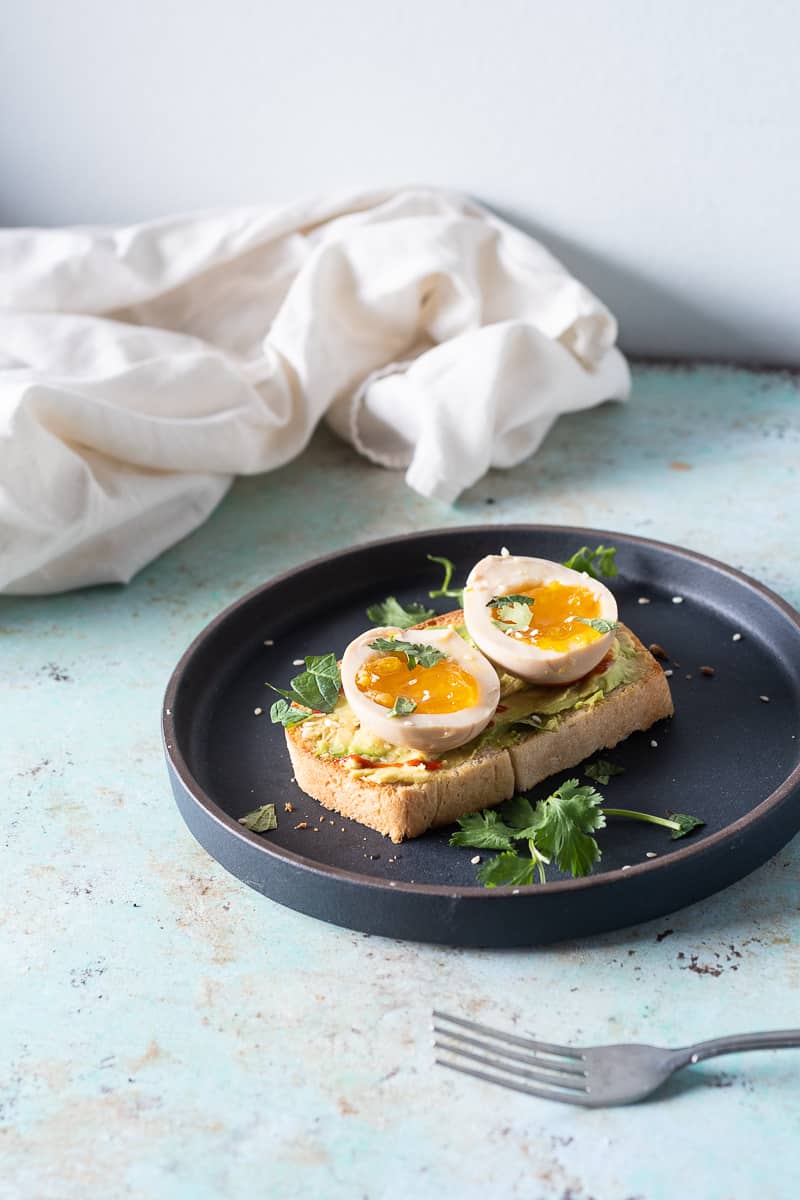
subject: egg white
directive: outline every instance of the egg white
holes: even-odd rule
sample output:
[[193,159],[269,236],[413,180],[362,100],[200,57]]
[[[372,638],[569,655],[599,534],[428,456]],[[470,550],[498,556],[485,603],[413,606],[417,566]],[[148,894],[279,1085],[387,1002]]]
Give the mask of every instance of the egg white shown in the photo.
[[[510,555],[486,556],[472,568],[464,590],[464,611],[467,628],[476,645],[497,667],[528,682],[539,684],[565,685],[585,675],[603,659],[613,643],[613,632],[601,635],[588,644],[563,651],[540,648],[534,644],[510,636],[492,623],[492,608],[486,606],[494,596],[520,593],[532,586],[554,582],[590,590],[598,601],[600,617],[611,622],[617,621],[617,604],[610,590],[598,580],[549,560]],[[534,604],[532,622],[535,628],[536,612]]]
[[[376,628],[366,631],[348,645],[342,658],[341,675],[343,691],[351,708],[366,729],[376,736],[391,744],[412,748],[424,753],[437,753],[463,745],[485,729],[495,712],[500,696],[500,685],[497,672],[482,654],[465,640],[451,627],[434,628],[419,630],[402,630],[395,628]],[[356,677],[361,667],[377,654],[368,644],[380,637],[393,638],[432,646],[453,659],[477,681],[479,701],[473,706],[450,713],[436,714],[412,714],[396,717],[388,717],[389,710],[373,701],[358,688]]]

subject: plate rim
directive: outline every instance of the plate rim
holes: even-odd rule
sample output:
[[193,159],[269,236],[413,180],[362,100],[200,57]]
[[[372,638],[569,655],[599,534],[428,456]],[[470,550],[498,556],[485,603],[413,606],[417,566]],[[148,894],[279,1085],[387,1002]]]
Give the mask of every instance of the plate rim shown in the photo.
[[[748,587],[780,611],[792,623],[800,640],[800,613],[788,601],[755,578],[715,558],[672,543],[623,532],[590,527],[519,522],[430,528],[352,544],[310,559],[275,576],[231,602],[197,633],[180,657],[169,678],[162,703],[161,733],[165,756],[190,798],[229,834],[271,858],[276,858],[310,873],[393,894],[439,897],[490,903],[524,892],[533,895],[544,890],[537,884],[488,888],[476,884],[464,885],[421,884],[361,874],[296,853],[246,829],[220,807],[197,781],[178,747],[175,726],[175,698],[182,679],[197,650],[220,626],[257,596],[294,577],[350,553],[414,541],[422,536],[458,534],[484,534],[493,528],[506,534],[520,533],[577,534],[590,540],[617,539],[642,548],[666,551],[675,556],[709,567]],[[547,895],[578,893],[629,878],[656,873],[687,862],[698,855],[718,849],[786,800],[800,785],[800,764],[763,800],[743,816],[697,842],[689,842],[666,856],[583,877],[547,882]]]

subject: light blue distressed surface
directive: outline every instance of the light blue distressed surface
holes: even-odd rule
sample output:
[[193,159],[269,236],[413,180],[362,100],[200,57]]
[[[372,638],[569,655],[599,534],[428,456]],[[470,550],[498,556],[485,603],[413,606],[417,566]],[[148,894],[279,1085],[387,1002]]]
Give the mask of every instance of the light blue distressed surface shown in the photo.
[[370,466],[323,431],[300,461],[267,477],[241,481],[207,524],[130,584],[51,598],[0,600],[4,828],[1,1196],[19,1198],[136,1197],[193,1200],[239,1197],[400,1198],[499,1195],[530,1200],[784,1199],[800,1185],[800,1053],[791,1051],[717,1059],[682,1075],[656,1104],[588,1113],[517,1095],[433,1067],[428,1029],[432,1004],[529,1029],[550,1040],[683,1042],[738,1030],[800,1025],[800,840],[730,890],[671,917],[621,933],[536,951],[462,951],[369,938],[314,921],[269,902],[227,875],[192,839],[172,803],[159,742],[159,709],[165,681],[184,646],[225,604],[280,570],[356,541],[439,525],[515,521],[585,524],[654,536],[711,554],[744,569],[800,606],[800,393],[791,377],[712,368],[637,368],[633,401],[561,420],[538,455],[510,473],[493,473],[451,510],[413,495],[398,476]]

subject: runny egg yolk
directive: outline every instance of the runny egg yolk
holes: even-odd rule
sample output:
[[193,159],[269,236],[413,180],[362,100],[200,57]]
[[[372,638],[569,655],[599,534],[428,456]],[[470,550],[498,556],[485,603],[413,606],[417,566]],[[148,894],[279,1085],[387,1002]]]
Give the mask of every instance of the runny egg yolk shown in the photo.
[[[534,600],[528,629],[511,635],[521,640],[533,644],[542,649],[561,651],[592,643],[601,635],[589,625],[584,624],[575,618],[597,618],[601,612],[599,602],[592,590],[553,582],[525,587],[517,594],[529,596]],[[494,619],[500,621],[507,615],[502,608],[496,608],[491,612]]]
[[442,658],[429,667],[418,666],[409,670],[405,655],[385,654],[369,659],[356,673],[356,685],[363,694],[376,703],[386,708],[392,708],[399,695],[416,703],[415,714],[436,714],[451,713],[472,707],[478,702],[479,691],[476,679],[451,658]]

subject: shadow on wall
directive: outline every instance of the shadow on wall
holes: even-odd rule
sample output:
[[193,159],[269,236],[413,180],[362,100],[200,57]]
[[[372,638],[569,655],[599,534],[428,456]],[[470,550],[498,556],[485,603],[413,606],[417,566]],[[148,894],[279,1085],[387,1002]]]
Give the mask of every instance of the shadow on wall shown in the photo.
[[742,326],[721,319],[655,281],[573,241],[551,231],[518,211],[494,205],[479,199],[491,211],[542,242],[573,273],[607,304],[619,320],[621,350],[632,356],[735,362],[755,366],[766,363],[774,365],[782,358],[789,366],[784,347],[780,347],[774,338],[768,338],[744,317]]

